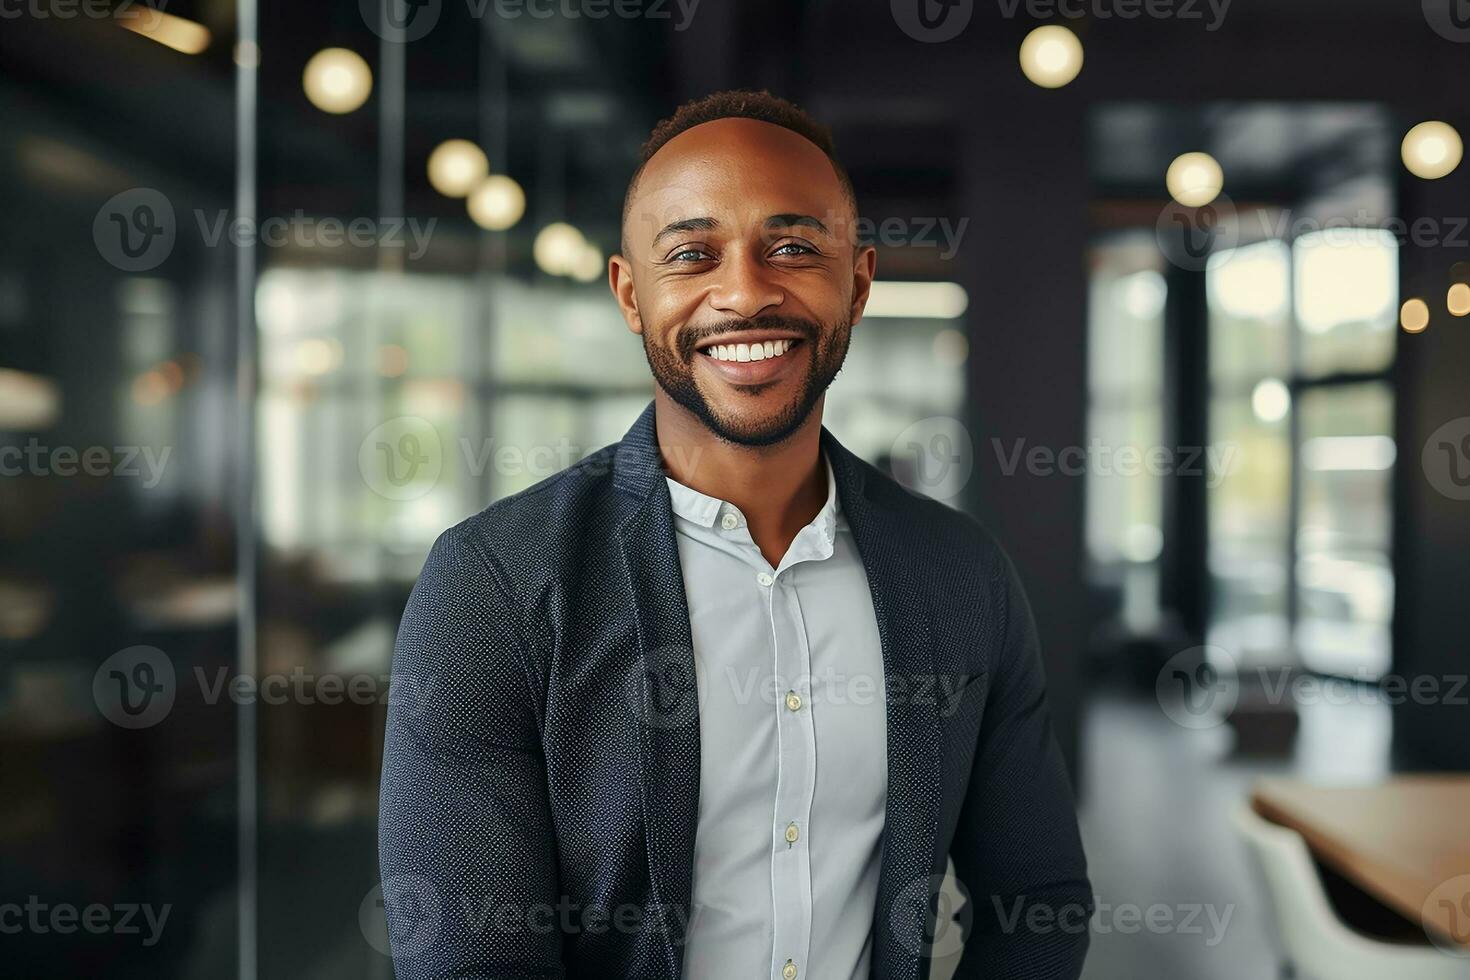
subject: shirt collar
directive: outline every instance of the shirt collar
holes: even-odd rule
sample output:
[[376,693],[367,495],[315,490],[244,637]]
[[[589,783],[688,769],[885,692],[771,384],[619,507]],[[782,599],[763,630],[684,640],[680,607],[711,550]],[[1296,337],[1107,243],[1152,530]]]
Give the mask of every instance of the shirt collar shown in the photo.
[[[739,514],[738,508],[720,499],[705,494],[666,476],[666,481],[670,492],[673,512],[676,516],[702,527],[713,527],[723,510]],[[827,497],[823,507],[812,523],[823,531],[825,537],[829,542],[834,534],[840,506],[835,477],[830,460],[824,451],[822,456],[828,488]]]

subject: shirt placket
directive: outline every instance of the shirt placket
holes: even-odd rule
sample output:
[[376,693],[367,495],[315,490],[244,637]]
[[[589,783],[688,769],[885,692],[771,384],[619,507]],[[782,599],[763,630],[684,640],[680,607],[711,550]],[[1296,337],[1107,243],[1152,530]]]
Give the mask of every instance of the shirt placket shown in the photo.
[[[774,674],[777,692],[774,705],[780,757],[772,847],[772,886],[775,914],[772,980],[791,980],[810,973],[810,943],[812,916],[811,851],[816,830],[809,823],[815,787],[815,733],[810,694],[811,654],[801,616],[795,566],[784,566],[775,573],[768,604],[774,647]],[[794,541],[790,558],[799,560],[801,541]]]
[[755,573],[758,602],[770,631],[772,651],[771,684],[761,691],[773,691],[777,741],[777,776],[771,839],[771,888],[773,917],[772,980],[795,980],[808,975],[812,919],[811,840],[810,816],[815,788],[816,739],[810,694],[811,653],[801,615],[795,571],[799,562],[826,557],[821,548],[812,547],[813,528],[802,529],[779,570],[772,569],[753,541],[738,509],[723,503],[716,518],[716,525],[738,543]]

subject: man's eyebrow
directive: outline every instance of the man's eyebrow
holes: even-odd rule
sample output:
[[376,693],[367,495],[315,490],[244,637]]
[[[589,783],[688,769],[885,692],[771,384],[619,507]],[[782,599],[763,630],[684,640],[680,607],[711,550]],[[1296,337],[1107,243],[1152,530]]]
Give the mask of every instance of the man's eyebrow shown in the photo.
[[671,222],[656,234],[651,245],[656,246],[660,240],[668,236],[690,231],[702,231],[713,230],[720,224],[716,219],[709,217],[695,217]]
[[813,216],[801,214],[778,214],[768,217],[764,225],[768,229],[782,227],[805,226],[814,228],[826,235],[832,234],[825,224]]

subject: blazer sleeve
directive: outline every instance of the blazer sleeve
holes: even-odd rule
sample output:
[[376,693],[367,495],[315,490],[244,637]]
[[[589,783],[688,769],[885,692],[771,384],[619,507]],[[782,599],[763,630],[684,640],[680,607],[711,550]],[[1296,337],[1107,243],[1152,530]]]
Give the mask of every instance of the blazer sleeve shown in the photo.
[[379,855],[383,897],[396,976],[401,980],[436,978],[559,978],[563,976],[558,918],[558,863],[527,657],[516,608],[507,599],[497,565],[463,526],[446,531],[435,544],[408,601],[394,650],[380,794]]
[[993,675],[966,796],[950,851],[956,874],[972,907],[974,923],[954,977],[1017,980],[1074,980],[1080,975],[1088,944],[1093,902],[1077,822],[1075,804],[1064,762],[1052,731],[1035,622],[1014,566],[1001,552],[1002,567],[997,579],[1004,624],[992,661]]

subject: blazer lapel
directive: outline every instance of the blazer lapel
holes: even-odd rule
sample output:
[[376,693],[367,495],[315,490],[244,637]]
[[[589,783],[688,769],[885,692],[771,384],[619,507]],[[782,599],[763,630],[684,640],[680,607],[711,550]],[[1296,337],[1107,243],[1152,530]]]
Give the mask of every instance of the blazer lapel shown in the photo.
[[931,899],[939,884],[934,867],[938,817],[941,731],[933,685],[936,676],[929,629],[929,597],[920,593],[907,569],[913,557],[909,542],[898,539],[883,504],[873,499],[865,478],[865,466],[823,428],[823,444],[833,467],[842,504],[866,571],[879,630],[886,678],[887,764],[888,787],[877,904],[875,909],[871,975],[884,978],[919,978]]
[[619,528],[619,540],[636,622],[638,654],[629,694],[640,717],[640,756],[643,805],[655,915],[660,919],[648,927],[664,932],[664,963],[648,965],[670,980],[681,976],[685,933],[692,911],[692,876],[700,783],[700,730],[692,639],[669,497],[653,430],[653,406],[649,406],[620,444],[615,457],[615,485],[632,496],[631,509]]

